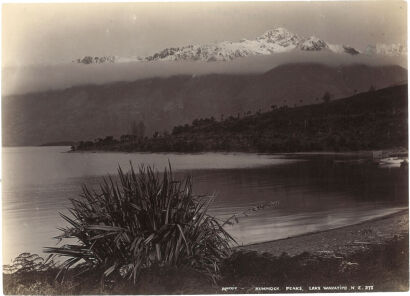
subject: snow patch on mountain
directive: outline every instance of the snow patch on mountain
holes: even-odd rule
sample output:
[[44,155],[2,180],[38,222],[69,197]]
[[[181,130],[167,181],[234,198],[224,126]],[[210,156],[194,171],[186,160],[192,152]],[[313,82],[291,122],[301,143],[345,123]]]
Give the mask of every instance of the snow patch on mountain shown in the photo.
[[323,49],[329,48],[329,47],[326,42],[314,36],[312,36],[308,38],[303,40],[299,43],[299,46],[301,50],[310,51],[319,51]]
[[274,29],[266,31],[264,34],[256,38],[256,41],[261,42],[259,43],[275,44],[275,45],[287,48],[295,48],[301,40],[299,36],[290,32],[287,29],[280,27]]
[[113,56],[105,56],[99,57],[85,56],[85,57],[72,61],[75,62],[85,64],[100,64],[109,63],[113,63],[117,62],[117,57]]

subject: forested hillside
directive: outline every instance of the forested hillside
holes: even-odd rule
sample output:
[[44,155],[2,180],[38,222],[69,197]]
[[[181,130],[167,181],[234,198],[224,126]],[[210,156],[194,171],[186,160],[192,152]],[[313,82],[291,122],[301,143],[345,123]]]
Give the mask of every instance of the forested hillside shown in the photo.
[[407,147],[408,132],[407,113],[407,84],[378,90],[372,90],[343,99],[332,101],[325,95],[322,104],[317,104],[291,108],[272,106],[271,111],[263,113],[249,114],[245,116],[238,114],[219,121],[213,117],[195,119],[192,124],[175,126],[171,134],[164,134],[156,133],[152,138],[125,135],[118,140],[110,137],[92,142],[82,142],[74,149],[82,150],[158,151],[196,152],[201,151],[238,151],[271,152],[324,151],[350,151]]

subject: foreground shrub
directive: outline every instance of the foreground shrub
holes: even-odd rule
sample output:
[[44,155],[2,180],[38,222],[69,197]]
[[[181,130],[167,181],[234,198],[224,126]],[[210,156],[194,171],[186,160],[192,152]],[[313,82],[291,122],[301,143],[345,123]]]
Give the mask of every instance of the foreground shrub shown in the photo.
[[32,272],[46,272],[56,267],[53,260],[46,260],[37,254],[33,254],[26,252],[20,254],[12,260],[11,264],[3,266],[3,272],[6,274],[18,274]]
[[171,169],[165,169],[162,177],[151,167],[140,167],[137,174],[131,166],[130,172],[124,173],[122,169],[118,169],[119,182],[110,178],[104,178],[99,191],[91,191],[84,185],[81,198],[71,200],[73,207],[70,211],[73,217],[60,214],[70,225],[62,230],[62,234],[56,239],[76,238],[79,243],[46,248],[45,252],[50,253],[54,256],[68,256],[62,266],[62,271],[74,266],[82,272],[98,273],[102,278],[118,275],[136,282],[141,271],[153,267],[188,267],[205,274],[215,281],[218,277],[221,261],[230,255],[233,239],[222,227],[215,218],[206,213],[213,197],[195,196],[192,192],[192,182],[189,176],[181,181],[174,180]]

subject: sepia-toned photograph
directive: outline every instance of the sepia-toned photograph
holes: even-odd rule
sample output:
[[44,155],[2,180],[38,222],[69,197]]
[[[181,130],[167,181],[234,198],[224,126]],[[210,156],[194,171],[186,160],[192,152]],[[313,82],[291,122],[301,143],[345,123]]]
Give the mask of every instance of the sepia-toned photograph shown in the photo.
[[2,147],[2,293],[8,295],[99,295],[242,294],[398,292],[409,292],[409,223],[407,1],[270,1],[250,2],[2,3],[1,135]]

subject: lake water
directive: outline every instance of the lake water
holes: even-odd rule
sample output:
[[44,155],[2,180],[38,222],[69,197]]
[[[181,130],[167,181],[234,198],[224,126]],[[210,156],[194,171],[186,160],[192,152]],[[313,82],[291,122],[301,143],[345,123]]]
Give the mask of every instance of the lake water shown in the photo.
[[119,165],[128,170],[130,161],[136,166],[141,163],[154,165],[160,170],[167,166],[169,159],[177,178],[189,172],[193,177],[195,194],[216,194],[215,200],[210,210],[212,214],[221,217],[228,217],[265,202],[278,201],[278,206],[253,212],[247,217],[240,218],[239,223],[226,228],[237,240],[240,244],[246,244],[288,237],[294,235],[352,224],[407,208],[408,204],[408,170],[395,167],[383,167],[349,160],[369,158],[370,154],[307,154],[269,155],[234,153],[175,154],[147,153],[65,153],[70,147],[3,147],[3,182],[2,186],[3,226],[3,263],[6,264],[21,252],[29,252],[41,254],[44,246],[54,246],[57,241],[51,238],[59,233],[57,226],[65,226],[59,212],[65,213],[70,204],[69,199],[78,197],[83,183],[94,187],[106,174],[115,174]]

